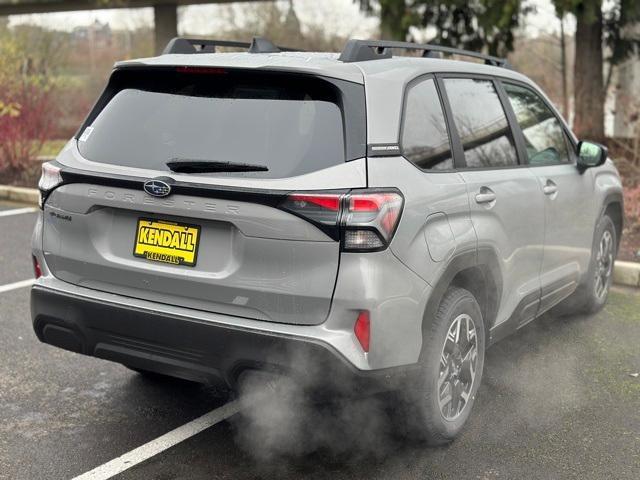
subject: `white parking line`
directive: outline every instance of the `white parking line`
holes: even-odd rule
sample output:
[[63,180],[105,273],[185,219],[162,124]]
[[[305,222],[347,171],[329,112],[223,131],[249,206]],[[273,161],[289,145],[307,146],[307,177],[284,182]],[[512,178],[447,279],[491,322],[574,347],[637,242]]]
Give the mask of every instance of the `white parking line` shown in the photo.
[[21,281],[20,281],[13,283],[0,286],[0,293],[2,293],[29,286],[30,286],[36,281],[33,279],[29,279]]
[[106,480],[164,451],[237,413],[240,409],[239,401],[235,400],[169,432],[90,471],[76,477],[71,480]]
[[1,211],[0,212],[0,217],[4,217],[9,216],[21,214],[30,213],[36,212],[39,209],[35,207],[23,207],[25,208],[20,208]]

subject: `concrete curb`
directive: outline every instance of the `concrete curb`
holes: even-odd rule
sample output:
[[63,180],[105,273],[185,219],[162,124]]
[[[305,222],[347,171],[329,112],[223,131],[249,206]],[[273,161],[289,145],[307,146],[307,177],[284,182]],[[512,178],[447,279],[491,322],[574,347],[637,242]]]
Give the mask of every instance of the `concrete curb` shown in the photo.
[[8,186],[0,185],[0,200],[7,200],[29,204],[38,205],[39,197],[39,192],[37,189],[31,188]]
[[616,261],[613,276],[613,280],[614,284],[640,288],[640,263],[621,261]]
[[[616,261],[613,278],[614,284],[640,288],[640,263],[621,261]],[[0,185],[0,200],[9,200],[38,206],[39,194],[38,189],[20,187],[6,186]]]

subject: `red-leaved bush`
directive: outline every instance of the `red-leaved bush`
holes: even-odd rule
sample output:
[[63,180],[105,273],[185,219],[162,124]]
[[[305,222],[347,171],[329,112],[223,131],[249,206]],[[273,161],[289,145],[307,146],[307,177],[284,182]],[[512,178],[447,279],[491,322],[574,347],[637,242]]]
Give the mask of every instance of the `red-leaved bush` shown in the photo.
[[627,223],[631,231],[640,230],[640,184],[637,184],[630,188],[625,188],[624,193],[625,215]]
[[23,81],[8,91],[2,92],[0,100],[3,108],[0,109],[0,172],[7,173],[14,173],[23,169],[26,163],[35,157],[41,149],[45,141],[49,138],[53,120],[56,114],[56,110],[52,89],[34,82]]

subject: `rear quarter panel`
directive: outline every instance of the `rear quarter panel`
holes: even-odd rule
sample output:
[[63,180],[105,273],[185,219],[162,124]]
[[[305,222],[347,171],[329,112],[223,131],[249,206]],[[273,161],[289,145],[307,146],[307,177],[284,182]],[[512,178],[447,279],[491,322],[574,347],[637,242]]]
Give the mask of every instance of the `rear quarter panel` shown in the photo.
[[431,285],[435,284],[442,274],[449,260],[458,253],[477,250],[477,238],[469,214],[469,203],[466,185],[459,174],[454,172],[424,172],[402,157],[377,157],[369,159],[369,186],[374,187],[398,187],[403,194],[405,202],[401,220],[390,247],[396,257]]

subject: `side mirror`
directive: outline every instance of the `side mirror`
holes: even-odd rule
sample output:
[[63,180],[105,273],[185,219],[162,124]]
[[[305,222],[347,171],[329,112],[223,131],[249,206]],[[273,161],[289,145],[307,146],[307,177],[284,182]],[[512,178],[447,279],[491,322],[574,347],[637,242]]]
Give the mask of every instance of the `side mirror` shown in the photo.
[[578,156],[577,165],[581,170],[602,165],[606,161],[608,154],[607,148],[603,145],[592,142],[584,141],[580,141],[577,148]]

